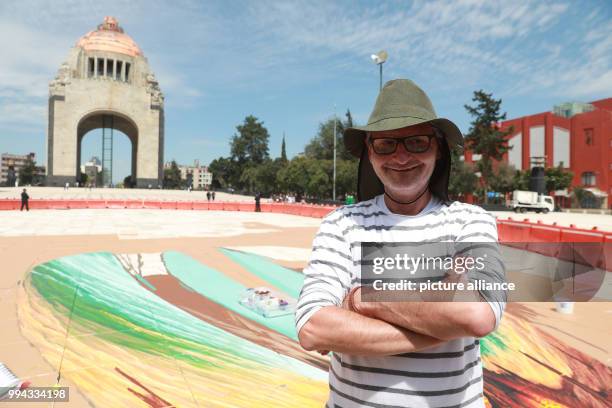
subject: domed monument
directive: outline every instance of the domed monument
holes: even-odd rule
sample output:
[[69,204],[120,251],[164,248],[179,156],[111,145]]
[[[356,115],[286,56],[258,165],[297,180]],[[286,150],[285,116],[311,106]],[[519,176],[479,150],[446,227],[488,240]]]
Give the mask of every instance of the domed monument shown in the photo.
[[94,30],[81,37],[70,51],[67,61],[62,64],[55,79],[49,83],[47,185],[61,185],[80,181],[81,144],[84,136],[93,129],[103,129],[103,165],[108,179],[108,172],[112,172],[112,140],[113,130],[118,130],[129,138],[132,147],[131,181],[138,187],[156,186],[161,184],[163,175],[164,113],[163,106],[164,98],[157,81],[138,45],[126,34],[113,17],[105,17],[103,23]]

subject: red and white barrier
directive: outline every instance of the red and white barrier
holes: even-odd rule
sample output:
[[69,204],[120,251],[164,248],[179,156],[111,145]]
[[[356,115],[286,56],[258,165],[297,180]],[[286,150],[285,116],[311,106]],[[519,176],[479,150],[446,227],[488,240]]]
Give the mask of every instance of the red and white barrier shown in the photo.
[[[255,211],[255,203],[241,202],[206,201],[165,201],[151,200],[91,199],[87,200],[81,199],[62,200],[54,199],[31,199],[29,203],[30,209],[161,209],[186,210],[239,211],[251,212]],[[533,223],[527,220],[519,221],[509,218],[505,220],[497,220],[499,238],[501,242],[523,243],[554,242],[601,242],[612,243],[612,232],[599,231],[596,227],[590,230],[563,226],[545,224],[540,221]],[[261,212],[281,213],[318,218],[323,218],[337,207],[310,204],[292,203],[261,203]],[[20,200],[0,199],[0,210],[19,210],[21,204]]]

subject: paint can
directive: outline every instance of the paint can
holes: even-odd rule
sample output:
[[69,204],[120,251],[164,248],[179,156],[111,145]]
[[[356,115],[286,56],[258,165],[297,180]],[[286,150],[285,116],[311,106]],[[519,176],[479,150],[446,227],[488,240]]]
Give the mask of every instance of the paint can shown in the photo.
[[573,313],[574,305],[575,302],[556,302],[556,308],[557,312],[564,314],[571,314]]

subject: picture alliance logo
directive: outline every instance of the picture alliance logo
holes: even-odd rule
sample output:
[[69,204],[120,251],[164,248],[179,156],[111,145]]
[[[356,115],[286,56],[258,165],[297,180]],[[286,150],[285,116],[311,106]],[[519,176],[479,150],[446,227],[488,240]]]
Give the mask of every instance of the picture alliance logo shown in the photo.
[[458,274],[462,274],[468,271],[482,271],[485,267],[485,261],[486,253],[481,257],[473,257],[469,256],[463,257],[458,256],[434,257],[428,257],[423,254],[418,257],[411,256],[407,254],[396,254],[395,256],[389,257],[373,257],[373,263],[372,272],[378,275],[382,274],[386,271],[405,271],[413,275],[420,271],[433,271],[440,270],[453,271]]

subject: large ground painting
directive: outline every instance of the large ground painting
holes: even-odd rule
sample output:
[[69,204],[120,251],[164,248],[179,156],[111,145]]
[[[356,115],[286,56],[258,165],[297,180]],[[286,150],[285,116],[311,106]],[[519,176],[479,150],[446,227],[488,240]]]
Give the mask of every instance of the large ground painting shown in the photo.
[[[24,280],[19,291],[18,310],[21,331],[62,378],[70,380],[95,407],[191,407],[322,407],[326,399],[328,358],[303,351],[298,345],[292,315],[267,318],[239,304],[239,298],[247,288],[225,274],[179,252],[120,254],[98,252],[60,258],[35,266]],[[612,369],[529,324],[529,308],[511,304],[499,329],[480,341],[485,371],[485,397],[490,407],[611,407]],[[301,274],[256,253],[218,248],[228,263],[234,263],[290,298],[297,297],[303,281]]]

